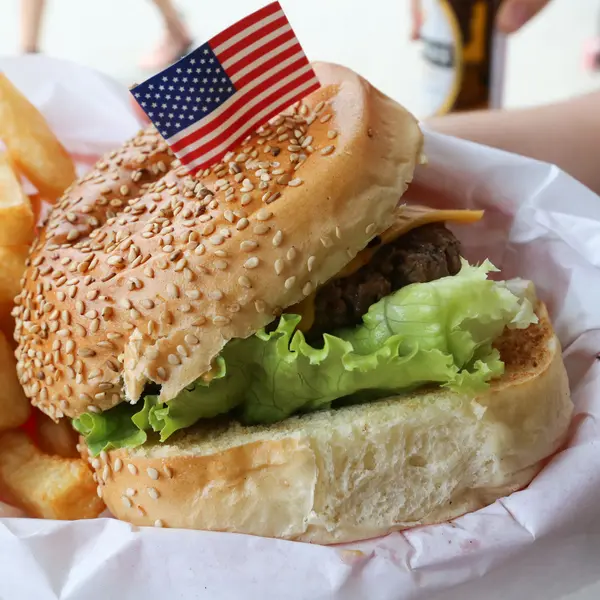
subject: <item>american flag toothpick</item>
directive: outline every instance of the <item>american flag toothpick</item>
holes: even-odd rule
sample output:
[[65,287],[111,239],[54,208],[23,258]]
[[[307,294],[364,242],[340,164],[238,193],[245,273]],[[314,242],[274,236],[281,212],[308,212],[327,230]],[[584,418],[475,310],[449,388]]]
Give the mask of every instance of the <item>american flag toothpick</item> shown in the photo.
[[297,101],[319,88],[319,82],[279,3],[274,2],[239,21],[166,69],[131,90],[135,98],[180,160],[193,173],[219,161],[230,149],[240,142],[252,131]]

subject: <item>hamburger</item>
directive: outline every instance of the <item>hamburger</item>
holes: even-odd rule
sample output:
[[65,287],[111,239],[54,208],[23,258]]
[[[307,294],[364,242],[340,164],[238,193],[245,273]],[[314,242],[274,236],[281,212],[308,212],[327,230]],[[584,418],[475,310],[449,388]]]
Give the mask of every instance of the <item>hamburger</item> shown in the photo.
[[322,88],[254,132],[218,164],[192,177],[151,127],[97,163],[93,170],[67,190],[35,241],[15,306],[18,376],[28,398],[53,419],[71,418],[98,483],[98,493],[115,516],[135,524],[236,532],[321,543],[360,540],[416,525],[440,522],[478,508],[528,484],[565,437],[572,409],[560,348],[545,307],[529,282],[491,280],[492,264],[468,265],[451,225],[481,220],[480,211],[437,211],[401,201],[423,156],[423,136],[415,117],[350,70],[335,65],[316,64]]

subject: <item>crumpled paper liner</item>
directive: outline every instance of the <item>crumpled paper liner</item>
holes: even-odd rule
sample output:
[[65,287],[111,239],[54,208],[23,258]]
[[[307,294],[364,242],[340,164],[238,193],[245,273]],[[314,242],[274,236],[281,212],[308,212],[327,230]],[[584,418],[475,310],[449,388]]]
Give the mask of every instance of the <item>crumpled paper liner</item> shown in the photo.
[[[426,144],[429,166],[420,169],[407,199],[433,205],[453,205],[486,209],[486,218],[476,225],[454,227],[470,260],[489,258],[502,269],[502,278],[518,276],[534,280],[541,298],[547,303],[563,346],[576,409],[567,447],[553,458],[530,486],[486,508],[441,525],[419,528],[354,545],[326,547],[232,534],[140,528],[109,518],[69,523],[18,518],[18,510],[0,505],[0,598],[77,600],[195,598],[215,600],[421,599],[436,600],[557,598],[597,580],[600,551],[600,362],[596,357],[600,344],[600,199],[555,167],[434,134],[427,134]],[[44,113],[60,138],[84,170],[97,155],[117,146],[139,128],[125,90],[96,72],[72,64],[41,57],[0,60],[0,67]]]

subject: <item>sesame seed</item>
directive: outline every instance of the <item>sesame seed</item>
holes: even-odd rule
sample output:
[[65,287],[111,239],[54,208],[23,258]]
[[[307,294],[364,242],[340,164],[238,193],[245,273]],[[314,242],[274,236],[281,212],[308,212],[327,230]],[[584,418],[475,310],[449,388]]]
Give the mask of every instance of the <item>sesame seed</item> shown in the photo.
[[213,266],[215,269],[220,270],[226,270],[228,265],[227,261],[223,260],[216,260],[218,261],[214,261]]
[[184,338],[186,343],[190,345],[197,345],[199,342],[199,340],[195,335],[191,334],[186,334],[185,338]]
[[328,138],[331,139],[335,139],[337,136],[337,131],[333,130],[329,130],[327,134]]
[[273,215],[274,214],[270,211],[264,208],[261,208],[256,214],[256,219],[259,221],[266,221],[270,219]]
[[320,101],[315,107],[314,112],[318,114],[324,107],[325,106],[325,102],[324,101]]
[[100,498],[104,497],[103,496],[103,490],[101,486],[99,485],[98,485],[96,490],[97,492],[97,496]]
[[316,257],[314,256],[310,256],[307,261],[307,267],[309,272],[311,272],[313,270],[316,259]]
[[287,259],[290,261],[294,260],[298,254],[294,246],[290,247],[287,253]]
[[108,479],[110,475],[110,467],[106,464],[103,469],[103,473],[102,476],[105,481],[108,480]]
[[172,283],[168,283],[167,286],[167,293],[170,297],[174,299],[179,298],[180,294],[179,289],[176,285]]
[[213,233],[214,233],[216,227],[214,222],[209,222],[203,227],[201,232],[203,236],[207,236],[212,234]]
[[151,487],[147,489],[147,493],[149,497],[155,500],[156,500],[159,498],[159,494],[157,490],[155,488]]
[[374,223],[370,223],[366,228],[365,233],[370,236],[371,235],[375,232],[376,228],[376,224]]
[[81,348],[77,351],[77,355],[83,357],[87,358],[92,357],[96,355],[95,351],[89,348]]
[[226,325],[230,323],[231,321],[228,317],[217,315],[212,318],[212,322],[217,325]]
[[282,259],[276,259],[274,263],[274,269],[277,275],[280,275],[283,271],[284,267],[284,263]]
[[240,276],[238,279],[238,283],[243,287],[247,288],[251,288],[252,287],[251,282],[249,278],[245,276]]
[[245,240],[240,243],[240,249],[245,252],[249,252],[257,248],[258,244],[256,241],[252,240]]
[[95,310],[91,310],[87,312],[86,312],[84,316],[89,319],[93,319],[97,318],[98,314],[99,313]]
[[116,458],[114,462],[113,469],[114,472],[118,472],[121,470],[123,463],[122,464],[122,459],[118,458]]
[[120,265],[123,261],[123,258],[120,256],[110,256],[107,261],[108,264],[112,266],[116,266]]
[[257,300],[256,300],[254,304],[257,311],[257,312],[264,313],[266,310],[266,304],[263,300],[259,299]]
[[130,498],[125,495],[124,495],[121,497],[123,505],[127,508],[131,508],[132,507],[132,503],[130,499]]
[[294,285],[296,281],[296,277],[294,276],[292,276],[285,280],[284,285],[286,289],[290,290]]
[[154,523],[154,527],[161,528],[164,526],[163,521],[160,519],[156,519]]
[[213,290],[209,292],[208,292],[207,296],[211,299],[216,300],[221,300],[223,297],[223,292],[219,290]]
[[253,229],[253,232],[258,235],[262,235],[267,234],[271,227],[263,223],[258,223],[260,224],[255,225]]
[[255,256],[248,258],[244,263],[244,268],[248,269],[252,269],[256,268],[259,264],[259,258]]
[[95,469],[97,469],[101,466],[101,462],[98,458],[94,458],[91,462],[91,466]]
[[172,472],[171,468],[167,466],[165,466],[163,470],[164,470],[165,476],[168,478],[172,478],[173,473]]
[[126,309],[131,309],[133,306],[131,301],[127,298],[123,298],[120,302],[121,306]]
[[169,354],[168,356],[168,360],[169,364],[174,365],[176,366],[181,364],[181,360],[180,359],[177,355],[173,354]]
[[310,295],[312,293],[313,287],[311,282],[307,282],[303,287],[302,289],[302,293],[306,296]]
[[303,180],[299,178],[295,178],[295,179],[290,180],[287,185],[291,187],[296,187],[300,186],[303,182]]
[[214,235],[209,238],[209,241],[214,245],[221,245],[224,241],[224,237],[221,235]]
[[198,300],[201,296],[201,294],[199,290],[189,290],[185,292],[185,293],[187,297],[193,300]]
[[323,237],[322,237],[320,241],[325,248],[330,248],[333,244],[333,243],[329,237],[325,236]]
[[133,497],[137,493],[136,490],[130,487],[125,490],[125,495],[128,497]]
[[154,468],[151,467],[147,468],[147,473],[150,478],[154,480],[156,480],[159,478],[159,474],[157,470]]
[[136,475],[138,474],[138,470],[137,468],[134,464],[130,463],[127,466],[127,467],[129,471],[132,475]]
[[241,218],[236,225],[236,229],[238,230],[242,230],[246,228],[249,224],[249,222],[247,218]]

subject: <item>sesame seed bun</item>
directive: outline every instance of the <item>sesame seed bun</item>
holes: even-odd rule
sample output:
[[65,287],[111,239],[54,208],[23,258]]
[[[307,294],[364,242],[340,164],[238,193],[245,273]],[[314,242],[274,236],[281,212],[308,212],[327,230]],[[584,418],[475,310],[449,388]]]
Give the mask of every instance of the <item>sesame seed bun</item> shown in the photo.
[[410,182],[422,148],[422,134],[414,117],[350,70],[336,65],[318,64],[314,67],[323,86],[306,100],[255,133],[217,165],[193,178],[174,158],[163,140],[152,127],[100,161],[90,173],[72,185],[58,204],[33,247],[15,308],[18,374],[27,396],[51,417],[76,417],[85,411],[104,411],[125,400],[138,401],[148,381],[161,385],[161,400],[168,400],[207,371],[228,340],[250,336],[341,270],[371,239],[391,225],[395,206]]
[[393,397],[383,401],[294,417],[267,427],[245,427],[230,423],[203,423],[175,435],[165,443],[151,442],[133,450],[120,449],[104,453],[94,462],[101,496],[114,516],[135,524],[234,532],[322,543],[348,542],[378,536],[407,527],[441,522],[480,508],[530,483],[545,461],[565,440],[573,409],[560,347],[543,304],[537,310],[541,322],[524,330],[507,331],[497,344],[506,365],[506,372],[487,392],[471,397],[437,389]]

